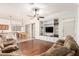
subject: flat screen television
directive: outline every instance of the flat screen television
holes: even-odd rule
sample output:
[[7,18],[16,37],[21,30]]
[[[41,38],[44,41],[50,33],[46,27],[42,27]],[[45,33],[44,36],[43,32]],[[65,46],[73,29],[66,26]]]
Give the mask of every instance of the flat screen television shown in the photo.
[[45,32],[52,33],[53,33],[53,27],[45,27]]

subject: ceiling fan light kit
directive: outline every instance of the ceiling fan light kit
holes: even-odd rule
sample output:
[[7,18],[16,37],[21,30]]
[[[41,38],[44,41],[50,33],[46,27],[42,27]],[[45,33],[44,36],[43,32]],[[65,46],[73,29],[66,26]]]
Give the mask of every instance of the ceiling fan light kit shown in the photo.
[[40,9],[36,7],[31,10],[38,12]]
[[36,18],[37,18],[38,21],[40,17],[41,18],[45,18],[43,16],[39,16],[39,11],[40,9],[36,7],[34,7],[33,9],[32,7],[32,11],[35,13],[33,14],[35,15],[31,16],[32,15],[28,16],[33,18],[31,19]]

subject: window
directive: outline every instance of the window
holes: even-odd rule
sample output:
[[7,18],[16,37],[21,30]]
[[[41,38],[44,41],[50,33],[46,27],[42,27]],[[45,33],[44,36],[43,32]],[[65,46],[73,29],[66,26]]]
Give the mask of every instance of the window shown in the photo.
[[8,30],[9,28],[9,26],[4,24],[0,24],[0,30]]
[[19,25],[12,25],[12,31],[21,31],[21,26]]

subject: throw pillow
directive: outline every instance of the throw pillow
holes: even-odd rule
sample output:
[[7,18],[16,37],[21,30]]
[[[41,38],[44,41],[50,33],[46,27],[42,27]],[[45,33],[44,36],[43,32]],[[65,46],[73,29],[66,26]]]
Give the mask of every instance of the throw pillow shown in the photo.
[[18,49],[17,45],[10,45],[8,46],[3,49],[2,48],[2,53],[8,53],[12,52],[16,50],[18,50]]
[[0,48],[3,49],[4,47],[2,38],[0,36]]
[[56,41],[57,44],[58,42],[58,44],[63,46],[64,44],[64,40],[62,39],[60,39]]
[[75,52],[78,48],[78,46],[76,42],[73,37],[72,38],[69,34],[65,39],[65,41],[64,46],[68,48],[68,49],[75,50]]

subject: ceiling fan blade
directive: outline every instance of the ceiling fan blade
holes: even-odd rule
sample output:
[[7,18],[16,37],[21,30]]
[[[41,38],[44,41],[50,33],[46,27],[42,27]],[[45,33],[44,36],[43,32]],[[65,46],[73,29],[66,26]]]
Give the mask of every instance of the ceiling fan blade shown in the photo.
[[26,16],[30,17],[34,17],[35,16],[29,15]]
[[41,16],[38,18],[46,18],[42,16]]
[[39,20],[39,18],[36,19]]

